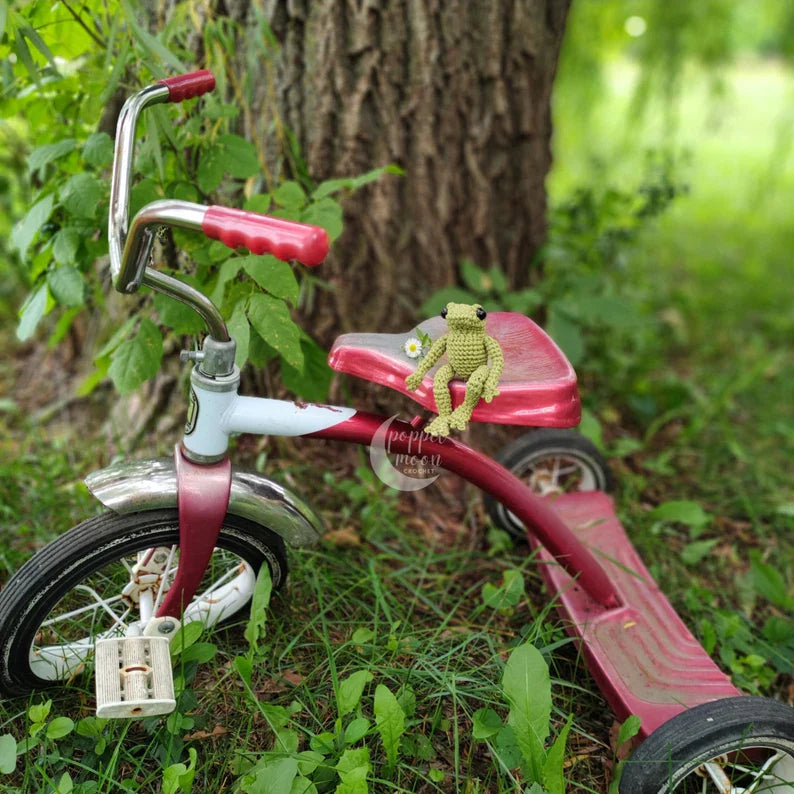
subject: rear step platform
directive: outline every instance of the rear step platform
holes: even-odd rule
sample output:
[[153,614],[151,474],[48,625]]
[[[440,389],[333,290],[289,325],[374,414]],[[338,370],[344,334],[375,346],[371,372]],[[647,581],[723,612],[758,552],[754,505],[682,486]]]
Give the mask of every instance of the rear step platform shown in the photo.
[[676,714],[702,703],[742,694],[712,660],[684,624],[654,581],[630,542],[615,514],[613,500],[600,491],[565,494],[550,499],[553,508],[596,557],[614,584],[621,606],[608,609],[590,598],[542,547],[538,551],[544,577],[551,592],[557,593],[569,633],[580,638],[589,669],[620,720],[634,713],[642,718],[641,736],[646,736]]

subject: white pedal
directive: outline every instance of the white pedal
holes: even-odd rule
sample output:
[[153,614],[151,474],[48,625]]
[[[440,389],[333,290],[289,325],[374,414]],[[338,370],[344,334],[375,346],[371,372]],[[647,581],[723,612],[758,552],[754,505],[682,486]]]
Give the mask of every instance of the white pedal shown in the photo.
[[104,639],[96,642],[95,650],[96,715],[101,718],[140,718],[171,713],[176,707],[168,638],[142,636]]

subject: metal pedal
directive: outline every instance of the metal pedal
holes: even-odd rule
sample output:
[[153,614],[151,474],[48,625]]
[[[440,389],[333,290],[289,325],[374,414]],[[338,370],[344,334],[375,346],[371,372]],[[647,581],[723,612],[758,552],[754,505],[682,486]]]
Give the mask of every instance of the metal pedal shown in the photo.
[[171,713],[176,707],[168,638],[142,636],[104,639],[96,642],[95,657],[96,715],[101,718],[140,718]]

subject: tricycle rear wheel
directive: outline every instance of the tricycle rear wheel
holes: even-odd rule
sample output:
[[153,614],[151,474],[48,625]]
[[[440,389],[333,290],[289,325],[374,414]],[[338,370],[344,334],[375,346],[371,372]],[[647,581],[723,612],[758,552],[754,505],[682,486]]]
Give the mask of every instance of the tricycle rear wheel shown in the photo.
[[794,794],[794,708],[768,698],[747,696],[722,699],[700,705],[681,713],[661,726],[644,741],[625,764],[619,787],[620,794],[715,794],[723,792]]
[[[534,430],[523,435],[504,447],[495,458],[502,465],[523,481],[535,492],[544,496],[573,491],[613,490],[613,479],[606,460],[594,444],[575,430],[550,428]],[[506,531],[518,542],[526,539],[526,528],[510,511],[487,494],[484,498],[484,504],[489,517],[497,527]]]

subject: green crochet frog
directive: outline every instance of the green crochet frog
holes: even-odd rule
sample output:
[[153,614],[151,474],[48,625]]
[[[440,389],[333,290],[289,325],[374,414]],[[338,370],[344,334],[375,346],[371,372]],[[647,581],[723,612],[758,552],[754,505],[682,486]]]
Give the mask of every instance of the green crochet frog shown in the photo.
[[[439,415],[423,430],[431,436],[448,436],[450,429],[465,430],[475,407],[481,397],[488,403],[499,394],[497,385],[504,363],[502,351],[498,342],[485,333],[486,312],[479,304],[469,305],[449,302],[440,314],[446,320],[449,331],[434,342],[414,373],[406,378],[406,385],[410,391],[416,390],[429,370],[434,366],[446,351],[448,363],[439,368],[434,377],[434,395]],[[464,401],[453,411],[451,396],[448,385],[454,377],[463,378],[467,383]]]

